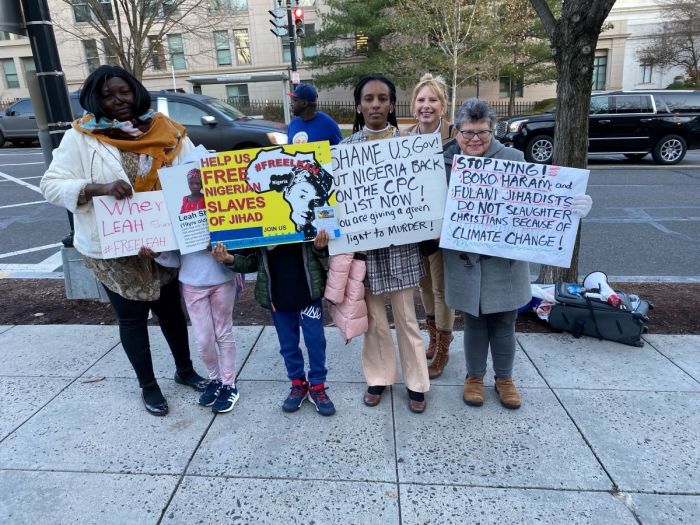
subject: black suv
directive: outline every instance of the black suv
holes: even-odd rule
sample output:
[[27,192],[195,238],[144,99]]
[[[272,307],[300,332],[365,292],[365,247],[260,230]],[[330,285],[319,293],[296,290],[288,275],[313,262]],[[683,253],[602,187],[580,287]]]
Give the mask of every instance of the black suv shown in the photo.
[[[589,121],[589,154],[623,154],[630,159],[638,160],[650,153],[657,164],[676,164],[684,158],[687,149],[700,149],[700,91],[621,91],[592,94]],[[529,162],[550,163],[552,158],[555,115],[551,113],[538,115],[514,118],[498,122],[495,135],[503,144],[522,150]]]
[[[280,123],[250,118],[226,103],[208,96],[161,91],[150,92],[153,109],[165,114],[186,127],[188,135],[195,145],[202,144],[209,150],[220,151],[267,146],[287,143],[287,126]],[[38,139],[38,129],[30,98],[18,100],[9,106],[0,118],[0,148],[6,140],[16,145],[26,145]],[[78,101],[78,92],[69,94],[74,118],[79,118],[84,112]]]

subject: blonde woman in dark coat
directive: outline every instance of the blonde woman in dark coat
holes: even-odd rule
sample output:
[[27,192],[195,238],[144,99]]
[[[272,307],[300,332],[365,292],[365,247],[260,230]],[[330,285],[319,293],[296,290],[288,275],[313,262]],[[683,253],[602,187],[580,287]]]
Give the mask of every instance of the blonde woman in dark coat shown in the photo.
[[[431,240],[420,243],[420,249],[427,275],[420,279],[420,294],[426,316],[426,323],[429,335],[429,344],[426,353],[427,359],[432,359],[428,371],[430,380],[439,377],[442,373],[449,357],[449,346],[453,339],[452,333],[455,317],[455,311],[445,304],[445,292],[442,249],[439,249],[439,240]],[[445,116],[447,105],[446,86],[444,80],[429,73],[423,75],[413,91],[411,103],[417,123],[406,130],[406,134],[439,134],[444,147],[455,143],[456,130],[449,122]]]

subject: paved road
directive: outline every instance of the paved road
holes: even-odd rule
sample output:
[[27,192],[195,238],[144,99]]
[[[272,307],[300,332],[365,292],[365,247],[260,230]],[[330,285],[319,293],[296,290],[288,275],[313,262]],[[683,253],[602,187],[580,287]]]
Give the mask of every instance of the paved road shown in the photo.
[[[582,274],[601,269],[611,276],[630,277],[648,276],[665,277],[674,280],[700,280],[700,173],[700,151],[692,151],[680,165],[669,167],[655,166],[649,158],[634,164],[620,156],[615,156],[591,159],[589,189],[594,201],[594,207],[582,230],[582,248],[579,269]],[[5,148],[0,149],[0,275],[39,275],[60,270],[59,242],[69,229],[65,211],[46,203],[37,188],[44,169],[43,156],[38,148]]]

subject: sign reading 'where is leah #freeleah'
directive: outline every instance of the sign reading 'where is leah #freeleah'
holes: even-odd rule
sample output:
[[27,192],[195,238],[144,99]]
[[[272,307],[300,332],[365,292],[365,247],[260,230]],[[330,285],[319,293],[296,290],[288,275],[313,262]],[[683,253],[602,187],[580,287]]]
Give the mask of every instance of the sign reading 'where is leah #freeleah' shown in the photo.
[[154,251],[159,252],[177,249],[178,245],[174,233],[163,195],[161,191],[135,193],[131,196],[120,200],[110,196],[99,196],[93,198],[102,254],[105,259],[127,256],[136,255],[142,246],[148,247]]
[[455,157],[451,172],[440,243],[442,248],[527,261],[569,268],[580,218],[570,209],[573,196],[585,193],[590,171],[572,168],[460,155]]
[[441,142],[439,135],[412,135],[393,139],[337,145],[332,148],[333,173],[336,191],[338,223],[342,235],[329,243],[329,252],[333,254],[372,249],[436,238],[439,233],[447,188]]

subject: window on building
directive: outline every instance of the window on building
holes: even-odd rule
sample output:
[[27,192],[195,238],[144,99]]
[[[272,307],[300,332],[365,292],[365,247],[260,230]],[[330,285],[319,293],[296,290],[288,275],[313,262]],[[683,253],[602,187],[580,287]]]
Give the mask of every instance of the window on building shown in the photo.
[[168,45],[172,67],[176,70],[186,69],[187,65],[185,57],[182,35],[177,34],[175,35],[168,35]]
[[248,8],[248,0],[209,0],[209,11],[246,11]]
[[640,71],[641,83],[647,84],[652,82],[652,78],[653,64],[651,63],[640,63]]
[[146,0],[144,11],[145,16],[149,18],[155,15],[155,19],[163,19],[171,17],[178,14],[178,7],[175,0],[163,0],[161,3],[156,0]]
[[356,43],[356,54],[361,55],[367,54],[368,46],[368,38],[365,34],[361,33],[356,33],[355,39]]
[[11,39],[11,33],[9,32],[4,31],[0,31],[0,41],[12,40]]
[[14,61],[12,58],[6,58],[2,60],[2,68],[4,73],[6,88],[19,88],[20,86],[19,79]]
[[226,85],[227,102],[231,105],[237,108],[250,106],[248,87],[247,84]]
[[594,57],[593,71],[592,86],[592,90],[604,90],[606,85],[607,63],[607,53],[601,54]]
[[510,76],[503,75],[499,77],[499,98],[510,98],[511,88],[514,92],[515,97],[523,97],[523,92],[524,88],[522,79],[514,79]]
[[91,20],[98,21],[101,17],[107,20],[113,20],[114,18],[112,4],[111,0],[101,0],[97,3],[90,5],[84,0],[72,0],[74,16],[77,23],[82,22],[87,22]]
[[281,36],[282,52],[282,58],[283,62],[287,62],[291,61],[291,52],[289,38],[288,36]]
[[238,65],[251,64],[252,60],[250,49],[249,34],[247,29],[234,29],[233,34],[234,42],[236,50],[237,63]]
[[229,37],[228,31],[214,31],[214,40],[216,56],[217,65],[221,66],[232,65],[232,60]]
[[100,61],[96,41],[93,39],[89,39],[87,40],[83,40],[83,45],[87,67],[89,73],[91,73],[97,69],[100,65]]
[[21,60],[22,67],[26,77],[27,72],[28,73],[35,72],[36,68],[35,63],[33,57],[23,57],[19,60]]
[[[303,58],[309,58],[317,56],[317,50],[315,45],[303,45],[305,41],[302,38],[302,50]],[[315,24],[311,23],[312,24],[304,24],[304,31],[306,37],[313,35],[315,32]]]
[[115,65],[120,65],[116,50],[114,48],[111,44],[109,39],[104,38],[101,40],[104,59],[106,64]]
[[153,70],[157,71],[166,70],[166,65],[165,52],[162,40],[156,36],[149,36],[149,45],[151,49],[150,63]]

